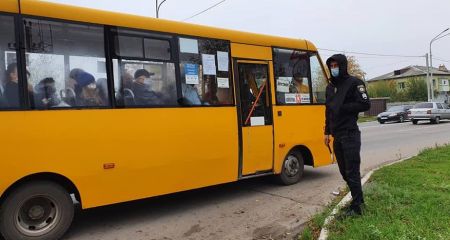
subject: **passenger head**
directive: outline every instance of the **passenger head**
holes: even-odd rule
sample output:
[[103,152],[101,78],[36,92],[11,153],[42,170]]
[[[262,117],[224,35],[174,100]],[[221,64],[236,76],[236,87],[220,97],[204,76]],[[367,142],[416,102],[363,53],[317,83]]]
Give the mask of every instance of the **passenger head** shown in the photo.
[[299,73],[295,73],[293,76],[293,78],[296,84],[301,85],[303,84],[303,76]]
[[69,74],[69,78],[66,82],[66,87],[68,88],[72,88],[74,90],[77,83],[76,79],[78,75],[84,72],[84,70],[77,68],[75,68],[71,70]]
[[135,81],[141,84],[149,84],[150,76],[154,75],[154,73],[151,73],[144,69],[140,69],[136,71],[134,75]]
[[44,78],[44,79],[40,81],[36,87],[36,92],[45,94],[46,96],[50,96],[56,93],[55,80],[52,78]]
[[122,76],[122,86],[123,88],[127,88],[130,89],[133,81],[133,77],[130,73],[126,72],[124,72]]
[[18,81],[18,72],[17,65],[16,63],[12,63],[7,66],[6,73],[5,81],[9,81],[17,83]]
[[84,88],[85,89],[93,89],[95,92],[96,86],[95,80],[94,76],[88,73],[83,71],[78,73],[74,76],[75,84],[75,88],[74,90],[77,96],[81,96],[80,95]]
[[75,79],[77,75],[84,72],[85,71],[79,68],[75,68],[71,70],[69,74],[69,78],[74,79]]

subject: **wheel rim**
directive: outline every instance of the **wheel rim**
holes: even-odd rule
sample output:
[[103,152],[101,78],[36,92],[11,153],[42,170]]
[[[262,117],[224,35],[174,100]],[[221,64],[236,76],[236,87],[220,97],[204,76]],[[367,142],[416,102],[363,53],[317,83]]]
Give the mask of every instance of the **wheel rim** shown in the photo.
[[400,122],[403,122],[404,120],[403,116],[400,116]]
[[23,234],[30,237],[36,237],[44,235],[54,229],[58,222],[60,218],[60,206],[51,198],[47,196],[34,196],[27,199],[22,203],[18,209],[15,214],[15,224],[17,229]]
[[435,121],[437,122],[435,123],[439,123],[440,122],[440,118],[438,116]]
[[300,166],[298,158],[294,155],[293,156],[292,154],[288,156],[285,162],[284,166],[286,174],[289,177],[294,177],[299,171]]

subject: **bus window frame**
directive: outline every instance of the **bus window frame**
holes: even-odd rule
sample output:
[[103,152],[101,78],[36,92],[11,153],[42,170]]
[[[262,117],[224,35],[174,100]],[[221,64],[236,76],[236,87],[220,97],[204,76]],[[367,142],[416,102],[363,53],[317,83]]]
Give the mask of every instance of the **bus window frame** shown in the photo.
[[[22,70],[26,75],[26,56],[27,50],[25,44],[24,25],[23,23],[24,19],[39,20],[45,21],[65,23],[72,24],[97,27],[102,28],[103,39],[103,43],[105,51],[105,65],[107,77],[108,89],[108,93],[110,93],[109,79],[110,75],[109,75],[107,66],[108,62],[106,49],[105,40],[104,30],[106,25],[91,23],[61,19],[25,14],[18,14],[18,18],[20,23],[19,29],[20,27],[21,41],[20,43],[21,47],[20,49],[21,53],[21,61],[23,61],[21,65]],[[60,107],[41,109],[35,108],[31,103],[28,98],[28,92],[26,87],[23,87],[28,85],[28,79],[25,77],[24,79],[25,85],[21,87],[23,88],[21,92],[26,96],[23,97],[27,100],[26,104],[26,108],[21,110],[40,111],[48,111],[71,110],[89,110],[108,109],[112,109],[112,96],[108,96],[109,103],[104,106],[78,106]]]
[[[110,35],[108,36],[110,39],[111,47],[110,52],[111,50],[111,57],[113,58],[131,60],[143,61],[166,62],[175,63],[174,53],[173,48],[174,48],[173,44],[175,44],[174,39],[175,35],[166,33],[160,33],[145,31],[141,29],[137,30],[115,26],[110,26]],[[115,41],[117,36],[136,37],[141,37],[143,40],[148,39],[160,40],[169,42],[170,52],[170,59],[166,60],[153,58],[145,58],[145,49],[143,49],[144,53],[143,54],[144,58],[127,56],[118,55],[116,51]],[[168,36],[167,38],[159,37],[148,37],[143,35],[146,33],[164,35]],[[137,32],[135,34],[131,33],[119,33],[120,29]],[[142,35],[137,34],[142,32]],[[145,47],[144,43],[142,47]]]
[[[128,106],[117,104],[117,99],[115,99],[115,94],[114,71],[112,62],[115,58],[119,62],[119,66],[121,60],[141,61],[147,62],[151,62],[172,63],[175,65],[175,82],[177,99],[181,98],[181,81],[179,78],[179,74],[180,70],[178,64],[179,61],[175,44],[179,44],[176,40],[176,36],[177,35],[163,32],[158,32],[142,29],[138,29],[126,27],[118,26],[108,26],[109,28],[108,35],[104,36],[108,38],[110,44],[109,47],[110,57],[109,61],[111,62],[111,74],[113,83],[110,88],[114,95],[114,100],[115,108],[120,109],[144,109],[167,108],[179,108],[183,107],[179,104],[175,105],[138,105]],[[166,35],[170,38],[147,38],[152,39],[164,40],[169,41],[170,46],[171,60],[165,60],[146,58],[144,53],[144,58],[132,57],[121,56],[117,55],[116,50],[115,41],[115,37],[122,34],[119,33],[119,29],[136,32],[136,34],[123,34],[125,35],[143,37],[145,33],[152,34]],[[139,35],[140,32],[143,35]]]
[[[233,107],[237,106],[236,91],[236,87],[234,71],[233,66],[234,63],[231,52],[232,50],[231,41],[229,40],[213,38],[204,37],[196,36],[182,34],[178,34],[176,35],[177,45],[177,51],[178,65],[182,64],[181,63],[179,58],[180,58],[179,54],[181,53],[180,51],[179,40],[180,38],[184,38],[200,40],[216,40],[223,41],[227,42],[229,47],[228,51],[229,71],[228,70],[230,83],[230,88],[232,88],[232,97],[231,95],[232,100],[231,104],[215,105],[204,105],[182,106],[185,107],[189,108],[196,107]],[[181,86],[181,72],[178,77],[180,78],[180,88]]]
[[[302,49],[289,48],[276,46],[272,46],[272,53],[273,65],[275,68],[276,64],[276,60],[274,56],[274,53],[275,49],[289,50],[294,51],[299,51],[304,52],[308,54],[308,68],[309,66],[308,77],[310,82],[309,87],[310,99],[312,100],[313,98],[313,90],[311,65],[310,60],[312,56],[317,56],[318,59],[324,75],[327,79],[328,82],[328,80],[327,76],[324,71],[324,67],[321,60],[320,56],[317,51],[314,51]],[[297,104],[293,104],[279,103],[276,98],[275,100],[276,106],[292,106],[296,107],[305,106],[318,106],[325,105],[325,103],[315,103],[311,100],[311,103]],[[274,83],[275,87],[274,92],[275,96],[276,96],[277,90],[277,82],[275,71],[274,72]]]
[[[271,80],[270,68],[274,61],[268,60],[255,59],[245,58],[234,58],[233,62],[233,66],[235,67],[234,71],[239,81],[239,64],[248,65],[262,65],[267,66],[267,79],[266,83],[267,87],[269,101],[268,101],[270,112],[270,124],[264,125],[265,126],[274,126],[274,105],[272,102],[273,96],[274,96],[272,87],[271,86],[272,83]],[[238,111],[238,115],[239,127],[253,127],[250,125],[245,125],[245,121],[242,117],[241,97],[241,93],[239,91],[239,95],[236,96],[238,102],[240,103],[237,105]],[[235,90],[241,91],[241,86],[238,84],[236,84]]]

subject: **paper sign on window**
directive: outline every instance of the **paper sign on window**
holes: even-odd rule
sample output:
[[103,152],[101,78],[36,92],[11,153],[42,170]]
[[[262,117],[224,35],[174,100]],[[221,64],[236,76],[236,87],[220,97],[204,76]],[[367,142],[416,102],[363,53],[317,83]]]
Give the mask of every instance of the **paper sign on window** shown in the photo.
[[206,54],[202,54],[203,73],[205,75],[216,75],[216,70],[215,55]]
[[264,126],[265,124],[265,118],[263,117],[251,117],[250,120],[251,126]]
[[217,78],[217,84],[218,88],[229,88],[229,78]]
[[296,95],[298,94],[285,94],[285,103],[288,104],[296,104],[297,102],[297,97]]
[[229,53],[227,52],[223,52],[219,51],[217,52],[218,64],[218,69],[219,71],[223,71],[228,72],[229,70]]
[[186,64],[184,65],[185,69],[185,74],[186,84],[199,84],[198,67],[198,65],[196,64]]
[[289,93],[289,86],[291,82],[292,78],[290,77],[279,77],[277,80],[277,92],[280,92]]
[[197,54],[199,53],[198,46],[198,40],[194,39],[181,38],[179,39],[180,45],[180,52],[183,53],[190,53]]
[[300,103],[311,103],[310,96],[309,94],[300,94]]

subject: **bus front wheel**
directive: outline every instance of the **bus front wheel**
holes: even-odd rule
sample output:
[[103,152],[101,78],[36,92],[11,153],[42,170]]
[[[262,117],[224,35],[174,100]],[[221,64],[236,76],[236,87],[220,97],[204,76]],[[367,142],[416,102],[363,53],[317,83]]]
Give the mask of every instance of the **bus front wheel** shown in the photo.
[[281,183],[285,185],[291,185],[296,183],[300,181],[301,177],[303,176],[304,166],[304,162],[303,157],[300,151],[292,150],[286,157],[283,163],[282,169],[281,170],[281,174],[278,175],[279,181]]
[[15,240],[19,239],[28,240],[37,240],[60,239],[70,226],[74,215],[74,205],[69,193],[62,187],[55,183],[47,181],[41,181],[28,183],[17,188],[7,196],[0,209],[0,232],[6,240]]

